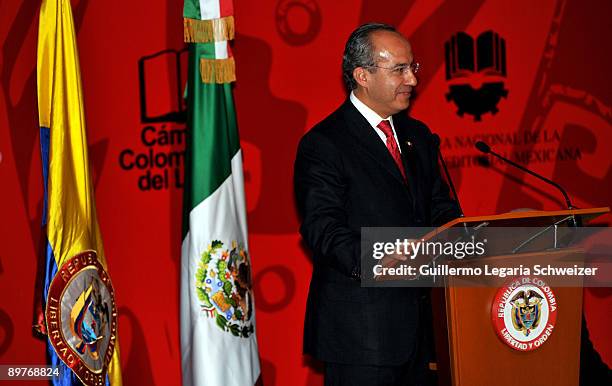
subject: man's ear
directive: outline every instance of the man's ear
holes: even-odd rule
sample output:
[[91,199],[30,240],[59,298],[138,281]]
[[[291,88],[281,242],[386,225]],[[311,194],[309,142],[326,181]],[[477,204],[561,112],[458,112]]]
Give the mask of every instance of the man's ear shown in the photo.
[[369,73],[365,68],[361,67],[358,67],[353,70],[353,76],[355,80],[360,86],[365,87],[367,86],[368,79],[369,79]]

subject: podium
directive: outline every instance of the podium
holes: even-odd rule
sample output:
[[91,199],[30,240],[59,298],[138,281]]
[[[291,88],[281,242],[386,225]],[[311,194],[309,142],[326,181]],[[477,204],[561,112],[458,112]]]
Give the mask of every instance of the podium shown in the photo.
[[[554,297],[547,300],[556,307],[548,316],[555,316],[554,330],[541,341],[536,348],[521,344],[525,350],[515,348],[506,342],[494,325],[492,311],[501,290],[496,286],[474,287],[458,285],[451,276],[446,278],[444,287],[432,289],[432,299],[437,360],[435,365],[440,386],[504,386],[528,384],[542,386],[577,386],[579,382],[580,346],[583,289],[579,281],[568,287],[549,286]],[[472,228],[481,225],[489,227],[542,227],[567,224],[568,220],[586,224],[597,216],[609,212],[609,208],[591,208],[556,211],[540,211],[518,212],[499,215],[461,218],[451,221],[427,235],[426,239],[458,227]],[[485,259],[489,265],[519,264],[523,261],[532,261],[543,258],[562,261],[570,255],[572,261],[580,261],[583,251],[568,244],[562,248],[534,250],[535,241],[528,240],[533,250],[524,253],[504,253],[504,247],[499,248],[499,254],[475,259]],[[511,232],[504,241],[511,245],[522,245],[521,235],[515,235]],[[473,263],[474,259],[455,262],[457,266]]]

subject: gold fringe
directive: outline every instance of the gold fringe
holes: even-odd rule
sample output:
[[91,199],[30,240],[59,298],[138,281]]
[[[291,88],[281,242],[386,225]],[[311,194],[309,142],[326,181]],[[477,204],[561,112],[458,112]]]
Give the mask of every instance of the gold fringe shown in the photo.
[[234,27],[234,16],[221,17],[223,18],[207,20],[201,20],[186,18],[184,18],[184,42],[189,43],[202,43],[218,41],[226,41],[234,39],[235,28]]
[[226,59],[206,59],[204,58],[200,59],[200,71],[202,82],[207,83],[217,83],[217,84],[234,82],[236,80],[235,69],[235,62],[233,56]]

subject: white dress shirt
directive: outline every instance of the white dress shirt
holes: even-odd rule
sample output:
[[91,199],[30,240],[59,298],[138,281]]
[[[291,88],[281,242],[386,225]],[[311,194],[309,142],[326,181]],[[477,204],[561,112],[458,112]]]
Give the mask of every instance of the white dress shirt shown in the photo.
[[[351,92],[349,99],[355,107],[364,117],[373,128],[385,145],[387,140],[386,136],[382,130],[377,127],[379,123],[384,119],[378,115],[378,114],[366,105],[354,95],[354,92]],[[387,120],[389,121],[392,129],[393,135],[401,154],[401,149],[394,126],[392,116],[389,116]]]

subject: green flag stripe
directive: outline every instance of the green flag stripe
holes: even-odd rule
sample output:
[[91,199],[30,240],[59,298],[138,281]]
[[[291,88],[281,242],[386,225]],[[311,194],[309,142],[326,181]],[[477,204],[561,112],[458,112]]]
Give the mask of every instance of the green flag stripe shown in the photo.
[[187,18],[196,19],[201,19],[200,3],[199,0],[186,0],[185,2],[184,0],[184,5],[183,16]]
[[231,160],[240,148],[231,84],[209,84],[201,82],[199,62],[201,57],[209,57],[212,49],[214,53],[214,43],[190,44],[187,94],[188,104],[188,118],[187,125],[189,132],[186,148],[185,173],[183,230],[185,234],[188,230],[189,212],[214,192],[231,174]]

